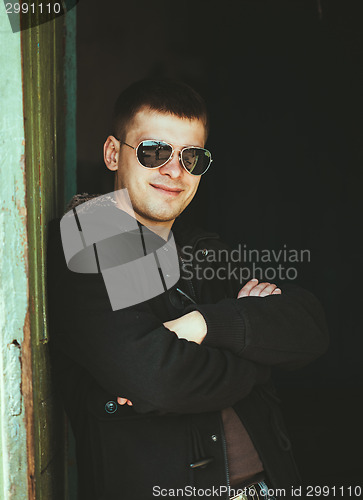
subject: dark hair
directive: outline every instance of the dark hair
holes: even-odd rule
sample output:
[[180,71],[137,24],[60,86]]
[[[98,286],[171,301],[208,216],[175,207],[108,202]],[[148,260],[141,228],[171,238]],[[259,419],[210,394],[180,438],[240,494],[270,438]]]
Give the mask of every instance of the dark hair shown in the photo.
[[147,78],[133,83],[124,90],[120,94],[114,105],[112,125],[113,133],[117,139],[125,140],[126,134],[126,128],[137,112],[144,107],[148,107],[153,110],[163,113],[172,114],[182,118],[197,119],[201,119],[204,123],[207,136],[209,128],[209,120],[205,102],[201,96],[193,89],[188,85],[183,82],[169,78],[163,77],[157,78]]

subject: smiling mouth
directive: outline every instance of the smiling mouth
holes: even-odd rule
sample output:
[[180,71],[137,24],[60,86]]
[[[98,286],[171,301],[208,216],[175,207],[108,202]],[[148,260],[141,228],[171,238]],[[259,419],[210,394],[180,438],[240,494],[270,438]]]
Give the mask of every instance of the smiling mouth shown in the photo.
[[161,193],[164,194],[171,196],[176,196],[183,191],[182,189],[178,188],[174,188],[162,185],[154,184],[150,184],[150,185]]

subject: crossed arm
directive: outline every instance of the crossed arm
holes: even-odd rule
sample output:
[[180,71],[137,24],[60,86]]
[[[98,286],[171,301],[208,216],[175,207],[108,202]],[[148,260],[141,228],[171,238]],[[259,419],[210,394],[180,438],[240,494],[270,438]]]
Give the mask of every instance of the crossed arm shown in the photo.
[[[205,338],[207,333],[207,324],[202,314],[198,311],[192,311],[176,319],[162,323],[165,327],[176,334],[178,338],[201,344]],[[261,297],[265,297],[269,295],[277,295],[281,294],[281,290],[274,284],[266,283],[268,282],[258,283],[258,279],[252,279],[243,286],[239,292],[237,297],[238,299],[250,296]],[[126,398],[118,396],[117,401],[120,405],[128,404],[127,405],[132,406],[132,402]]]
[[[238,292],[238,297],[247,299],[224,298],[216,303],[190,306],[183,317],[164,324],[157,316],[148,302],[112,312],[102,276],[97,274],[81,274],[72,272],[67,268],[62,250],[59,229],[55,228],[57,234],[50,239],[48,255],[48,304],[53,351],[66,356],[84,371],[85,378],[110,393],[129,397],[138,413],[157,411],[188,413],[221,410],[246,397],[254,386],[265,382],[270,377],[270,367],[297,368],[311,361],[324,352],[327,346],[327,330],[323,311],[318,301],[310,292],[292,285],[285,285],[282,293],[268,284],[250,282]],[[187,330],[189,341],[184,337]]]
[[[164,326],[175,333],[178,337],[201,344],[205,338],[207,333],[207,324],[202,314],[198,311],[192,311],[175,320],[169,321],[164,323]],[[264,297],[271,295],[281,294],[281,290],[276,285],[268,283],[262,283],[258,284],[258,279],[252,279],[242,287],[238,294],[237,299],[249,296]]]

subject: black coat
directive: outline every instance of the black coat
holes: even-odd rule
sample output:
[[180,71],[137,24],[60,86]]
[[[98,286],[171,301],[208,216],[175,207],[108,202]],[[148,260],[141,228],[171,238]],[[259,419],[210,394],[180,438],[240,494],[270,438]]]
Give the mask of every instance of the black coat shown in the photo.
[[[270,486],[283,488],[300,481],[270,377],[271,367],[276,366],[289,369],[304,365],[325,351],[327,346],[327,331],[323,312],[316,298],[309,292],[291,285],[283,287],[282,295],[236,299],[241,284],[232,280],[216,279],[182,280],[173,288],[146,302],[113,312],[101,274],[80,274],[69,271],[64,260],[58,218],[49,226],[48,275],[48,312],[54,373],[76,438],[79,488],[79,500],[107,499],[146,500],[156,498],[161,488],[209,488],[222,485],[223,498],[227,498],[228,473],[224,436],[220,410],[232,405],[244,424],[261,458]],[[197,308],[205,317],[208,328],[207,339],[200,345],[180,339],[161,324]],[[193,230],[178,222],[173,227],[174,236],[180,247],[188,245],[198,254],[198,262],[213,251],[225,248],[216,235]],[[197,304],[181,301],[177,286],[193,297]],[[133,407],[116,405],[117,395],[133,401]],[[205,260],[197,264],[203,267],[218,265]],[[184,498],[194,498],[187,489]]]

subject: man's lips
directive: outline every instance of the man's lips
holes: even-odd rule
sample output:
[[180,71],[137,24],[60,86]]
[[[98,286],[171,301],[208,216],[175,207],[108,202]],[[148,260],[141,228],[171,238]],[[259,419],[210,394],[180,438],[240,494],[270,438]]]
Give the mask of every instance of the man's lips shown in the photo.
[[180,188],[171,187],[163,185],[157,184],[149,184],[153,187],[159,191],[159,192],[170,195],[171,196],[176,196],[181,192],[184,190]]

